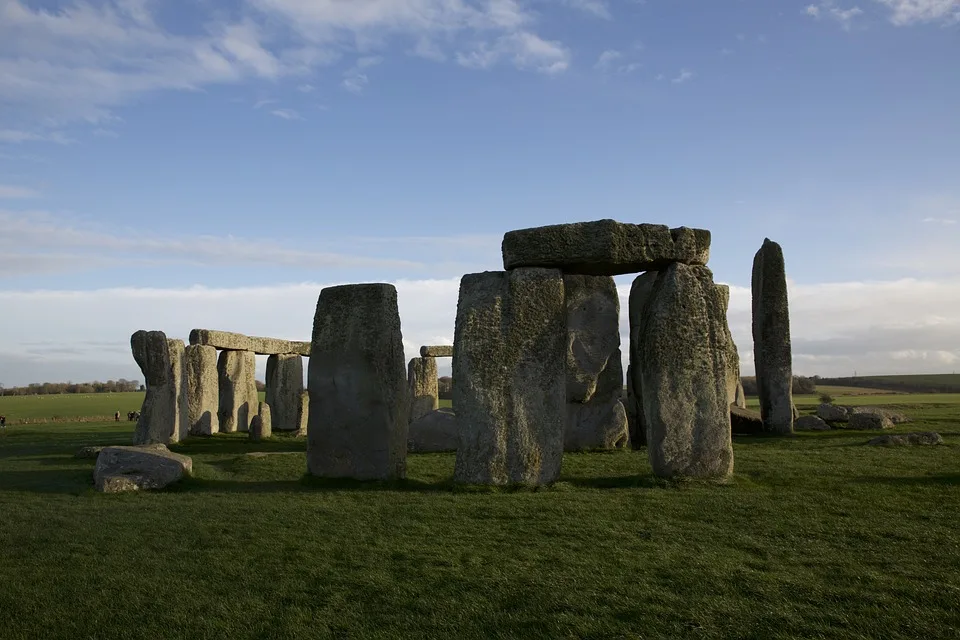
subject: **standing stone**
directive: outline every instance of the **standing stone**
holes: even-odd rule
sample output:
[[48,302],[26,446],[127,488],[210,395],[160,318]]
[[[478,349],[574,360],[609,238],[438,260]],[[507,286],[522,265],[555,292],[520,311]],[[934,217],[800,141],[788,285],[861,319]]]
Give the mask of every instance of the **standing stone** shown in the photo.
[[309,392],[305,390],[301,392],[297,422],[298,426],[297,435],[305,437],[307,435],[309,408]]
[[182,340],[168,340],[162,331],[138,331],[131,335],[131,346],[134,358],[144,375],[146,392],[134,436],[134,445],[175,443],[185,437],[187,421],[184,382],[184,346]]
[[272,430],[271,409],[269,403],[259,402],[258,414],[253,417],[250,424],[249,437],[251,441],[256,442],[272,437]]
[[752,326],[756,375],[761,412],[766,430],[775,433],[788,434],[793,432],[792,362],[787,284],[782,248],[776,243],[766,239],[754,258],[752,278]]
[[317,476],[361,479],[405,478],[409,408],[409,396],[404,366],[404,355],[396,289],[390,284],[357,284],[325,288],[320,292],[314,320],[311,354],[308,368],[310,403],[308,424],[307,463],[309,473]]
[[566,331],[563,277],[558,269],[521,268],[508,272],[488,272],[465,275],[461,280],[455,330],[453,364],[453,399],[459,436],[454,476],[456,482],[475,484],[547,484],[556,480],[560,474],[566,416]]
[[567,333],[567,366],[566,371],[567,415],[564,448],[568,451],[623,448],[629,440],[627,417],[621,400],[623,392],[623,372],[621,358],[619,324],[619,298],[614,280],[608,276],[564,275]]
[[711,271],[705,267],[674,264],[661,272],[645,305],[639,342],[639,365],[641,377],[642,401],[646,423],[649,458],[655,474],[664,477],[682,476],[705,478],[724,478],[732,474],[733,462],[730,416],[727,388],[728,354],[726,319],[721,298],[717,294]]
[[714,289],[722,306],[724,317],[723,328],[725,329],[728,348],[727,359],[728,369],[726,379],[726,384],[728,403],[742,408],[746,406],[741,382],[739,358],[739,353],[730,331],[726,318],[729,310],[730,294],[729,286],[717,284]]
[[271,408],[273,419],[273,428],[279,431],[296,431],[299,427],[298,419],[300,411],[301,396],[303,391],[303,370],[302,357],[298,354],[270,355],[267,360],[266,371],[266,386],[265,401]]
[[438,375],[436,359],[432,357],[412,358],[408,365],[408,379],[411,401],[411,408],[410,419],[411,423],[439,408],[438,393]]
[[632,284],[628,304],[628,310],[630,337],[628,374],[627,378],[628,394],[632,401],[633,407],[634,420],[631,425],[630,440],[633,449],[639,449],[647,443],[646,426],[646,419],[644,414],[640,359],[640,337],[643,327],[645,309],[658,277],[658,272],[650,271],[636,277]]
[[255,379],[255,354],[251,351],[221,351],[218,361],[220,431],[230,433],[239,431],[247,433],[251,421],[257,410],[259,399]]
[[184,351],[186,380],[187,423],[190,435],[213,435],[219,432],[219,385],[217,367],[217,355],[215,347],[199,345],[188,345]]

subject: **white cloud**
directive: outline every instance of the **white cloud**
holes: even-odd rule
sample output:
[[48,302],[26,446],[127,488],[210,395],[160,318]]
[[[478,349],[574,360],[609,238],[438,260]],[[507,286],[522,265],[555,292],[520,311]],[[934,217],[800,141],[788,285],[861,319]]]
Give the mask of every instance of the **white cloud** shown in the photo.
[[838,6],[834,0],[822,0],[816,5],[808,5],[805,10],[806,15],[819,19],[825,16],[839,23],[843,29],[849,31],[852,27],[854,19],[860,16],[865,12],[857,6],[850,7],[845,9]]
[[0,199],[14,199],[33,198],[37,197],[41,194],[33,189],[20,186],[0,184]]
[[114,138],[118,138],[120,134],[113,130],[101,128],[97,128],[92,131],[92,135],[99,137]]
[[923,223],[932,223],[944,225],[956,225],[958,221],[955,219],[940,218],[932,217],[928,217],[923,219]]
[[816,5],[808,5],[805,9],[805,13],[810,16],[816,18],[820,18],[820,8]]
[[567,6],[593,15],[597,17],[609,20],[612,16],[606,2],[602,0],[562,0]]
[[315,89],[315,87],[309,84],[302,84],[297,87],[298,91],[302,93],[312,93]]
[[612,64],[614,62],[622,57],[622,53],[616,50],[605,50],[600,55],[594,67],[601,70],[608,70]]
[[61,132],[55,131],[40,133],[29,131],[10,129],[4,129],[0,131],[0,143],[5,143],[16,144],[35,141],[48,142],[64,145],[72,144],[77,141],[70,138]]
[[960,21],[960,0],[874,0],[891,9],[890,21],[896,26],[904,26],[922,23],[931,23],[938,22],[948,24]]
[[506,59],[510,59],[519,70],[532,70],[551,75],[561,73],[568,69],[571,57],[570,51],[558,41],[547,41],[530,32],[522,31],[500,38],[492,43],[482,42],[471,50],[457,53],[457,63],[469,68],[487,69]]
[[270,112],[270,114],[276,117],[286,120],[303,120],[299,113],[295,110],[287,108],[283,108],[279,109],[275,109]]
[[686,82],[692,79],[695,74],[691,71],[686,69],[682,69],[677,76],[670,81],[675,84],[681,84]]

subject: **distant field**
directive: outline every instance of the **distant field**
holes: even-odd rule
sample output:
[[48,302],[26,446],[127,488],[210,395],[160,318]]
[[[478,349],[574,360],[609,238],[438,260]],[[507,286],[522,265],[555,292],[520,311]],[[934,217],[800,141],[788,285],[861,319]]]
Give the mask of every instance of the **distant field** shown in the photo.
[[960,374],[918,374],[916,375],[889,375],[823,379],[818,387],[835,385],[848,387],[885,389],[889,391],[899,391],[911,393],[934,393],[938,392],[951,393],[960,393]]
[[127,412],[140,410],[145,392],[124,392],[120,393],[39,395],[35,396],[0,396],[0,414],[6,416],[8,425],[21,420],[83,418],[111,416],[118,410],[125,421]]
[[863,388],[858,387],[827,385],[817,385],[817,394],[826,393],[834,397],[841,396],[885,395],[891,395],[900,394],[905,392],[892,391],[885,389],[863,387]]

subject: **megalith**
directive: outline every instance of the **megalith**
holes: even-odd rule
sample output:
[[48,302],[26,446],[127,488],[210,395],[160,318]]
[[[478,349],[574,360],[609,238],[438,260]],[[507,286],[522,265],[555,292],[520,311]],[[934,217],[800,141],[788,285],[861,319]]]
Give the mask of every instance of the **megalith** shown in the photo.
[[298,418],[297,416],[298,431],[297,436],[307,436],[309,408],[309,392],[305,389],[300,396],[300,401],[298,407]]
[[461,279],[456,319],[453,358],[453,400],[459,437],[454,474],[455,482],[496,485],[513,484],[543,485],[555,481],[560,474],[566,417],[566,314],[562,273],[557,269],[522,268],[511,271],[468,274]]
[[219,386],[217,366],[217,353],[215,347],[200,345],[187,345],[184,350],[186,382],[187,424],[190,435],[212,435],[219,432]]
[[436,359],[428,356],[411,359],[408,365],[408,372],[407,376],[411,400],[410,419],[411,423],[439,408],[438,389],[438,373]]
[[226,350],[220,352],[217,365],[219,388],[219,411],[220,431],[228,433],[237,432],[247,432],[253,416],[257,414],[259,399],[255,379],[255,354],[251,351],[236,351]]
[[725,478],[733,472],[733,456],[727,384],[729,346],[727,342],[726,314],[709,268],[675,263],[660,272],[644,306],[637,358],[641,381],[642,402],[646,426],[649,458],[655,474],[662,477]]
[[609,276],[564,275],[567,333],[566,356],[566,387],[567,417],[563,447],[568,451],[621,448],[627,445],[629,436],[626,412],[621,401],[623,393],[623,372],[621,359],[619,325],[619,298],[614,280]]
[[258,412],[251,420],[249,434],[250,441],[258,442],[264,439],[268,439],[272,437],[272,429],[271,408],[268,403],[263,402],[259,403]]
[[318,476],[365,480],[405,478],[409,408],[409,398],[404,363],[404,355],[396,289],[391,284],[356,284],[325,288],[320,293],[315,314],[308,372],[309,405],[307,455],[308,473]]
[[421,357],[452,357],[453,353],[453,345],[426,345],[420,347],[420,353]]
[[162,331],[144,331],[140,330],[131,335],[131,346],[133,355],[144,376],[146,392],[133,438],[135,445],[176,443],[186,436],[187,419],[184,386],[184,345],[182,340],[169,340]]
[[766,239],[753,261],[752,284],[752,327],[756,376],[761,413],[766,431],[783,434],[792,433],[794,416],[792,393],[792,359],[787,285],[783,253],[779,244]]
[[266,387],[265,400],[271,410],[273,421],[272,428],[279,431],[298,431],[301,397],[303,390],[303,371],[302,356],[298,354],[279,354],[269,356],[266,365]]
[[715,293],[718,297],[724,313],[723,329],[725,330],[728,349],[727,358],[728,368],[726,378],[726,384],[728,403],[744,409],[746,405],[741,380],[739,358],[739,353],[726,319],[729,310],[730,294],[729,285],[716,284]]
[[647,443],[646,422],[644,413],[640,359],[640,337],[643,326],[645,308],[658,276],[657,271],[649,271],[636,277],[633,282],[628,300],[628,311],[630,338],[629,351],[629,361],[627,381],[628,391],[628,401],[633,404],[629,410],[635,418],[631,423],[630,440],[632,448],[638,449]]

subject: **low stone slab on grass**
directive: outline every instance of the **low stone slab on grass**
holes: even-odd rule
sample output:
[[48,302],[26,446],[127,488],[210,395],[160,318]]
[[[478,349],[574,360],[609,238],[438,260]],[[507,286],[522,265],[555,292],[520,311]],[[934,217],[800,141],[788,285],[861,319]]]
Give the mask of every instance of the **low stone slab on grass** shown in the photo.
[[764,432],[762,417],[760,413],[750,409],[739,407],[733,403],[730,407],[731,432],[736,435],[758,435]]
[[850,415],[847,425],[848,429],[861,430],[876,430],[889,429],[893,428],[894,424],[890,418],[885,415],[878,413],[855,413]]
[[822,419],[815,415],[806,415],[798,418],[794,423],[794,427],[795,431],[822,431],[831,430],[831,426]]
[[867,442],[868,445],[881,446],[901,446],[924,445],[940,445],[944,444],[943,438],[937,432],[916,432],[918,433],[900,434],[890,434],[876,437]]
[[137,446],[112,446],[103,448],[100,452],[94,472],[95,487],[98,491],[109,493],[163,488],[179,480],[192,472],[192,458],[172,452],[163,443]]
[[457,450],[459,439],[456,416],[453,410],[449,408],[443,408],[429,412],[410,424],[408,436],[408,453],[454,452]]

